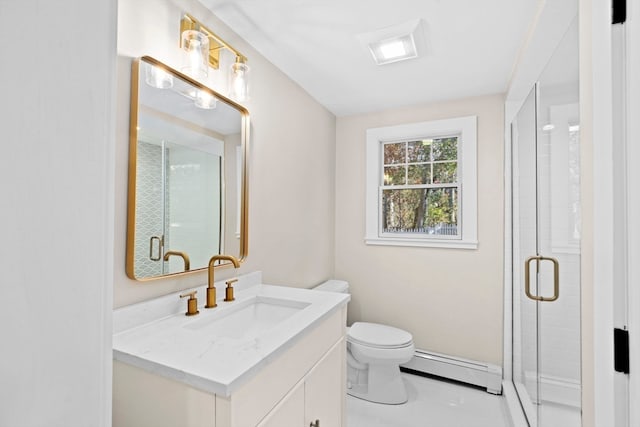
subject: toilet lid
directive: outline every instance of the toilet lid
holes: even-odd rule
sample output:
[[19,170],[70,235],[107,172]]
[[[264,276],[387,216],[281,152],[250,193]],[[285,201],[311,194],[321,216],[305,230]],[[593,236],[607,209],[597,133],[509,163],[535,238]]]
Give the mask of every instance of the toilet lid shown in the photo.
[[412,340],[412,336],[409,332],[396,328],[390,326],[373,323],[361,322],[356,322],[349,328],[348,335],[348,341],[371,347],[382,348],[395,348],[404,347],[411,344]]

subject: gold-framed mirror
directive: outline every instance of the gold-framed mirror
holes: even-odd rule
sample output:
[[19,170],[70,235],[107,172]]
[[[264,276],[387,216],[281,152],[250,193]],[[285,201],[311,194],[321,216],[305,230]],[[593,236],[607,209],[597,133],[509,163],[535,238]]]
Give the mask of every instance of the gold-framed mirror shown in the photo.
[[145,56],[133,61],[132,74],[129,155],[128,204],[126,272],[129,278],[141,281],[186,274],[206,269],[210,258],[217,254],[233,255],[241,261],[247,257],[248,230],[247,221],[247,162],[249,130],[249,114],[245,108],[185,75],[151,57]]

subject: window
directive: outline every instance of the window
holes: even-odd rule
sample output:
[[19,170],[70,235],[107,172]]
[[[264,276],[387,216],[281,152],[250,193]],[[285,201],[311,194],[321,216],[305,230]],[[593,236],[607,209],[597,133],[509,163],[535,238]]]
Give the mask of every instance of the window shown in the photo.
[[381,245],[447,247],[477,249],[476,130],[476,116],[466,117],[371,129],[367,130],[367,206],[366,243]]
[[381,229],[382,235],[394,234],[407,237],[420,236],[424,234],[459,237],[458,219],[459,215],[459,185],[457,177],[458,163],[458,147],[459,135],[436,138],[429,138],[415,141],[389,142],[382,143],[382,183],[379,202],[381,209]]

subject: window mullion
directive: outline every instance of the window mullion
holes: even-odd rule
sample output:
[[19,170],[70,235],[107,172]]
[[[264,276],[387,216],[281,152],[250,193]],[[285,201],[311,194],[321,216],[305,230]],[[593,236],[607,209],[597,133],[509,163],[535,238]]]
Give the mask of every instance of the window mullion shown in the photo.
[[409,181],[408,180],[408,143],[406,140],[404,143],[404,155],[405,153],[404,160],[404,164],[405,180],[404,182],[406,186],[407,185]]

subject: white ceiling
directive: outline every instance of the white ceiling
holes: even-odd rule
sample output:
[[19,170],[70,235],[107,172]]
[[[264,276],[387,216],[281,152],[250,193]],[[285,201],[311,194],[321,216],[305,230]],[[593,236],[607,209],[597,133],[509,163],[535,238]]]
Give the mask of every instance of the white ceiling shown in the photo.
[[[338,116],[361,113],[458,98],[506,92],[513,69],[536,13],[539,0],[200,0],[204,5],[317,100]],[[418,42],[419,58],[380,66],[375,65],[369,52],[356,36],[416,19],[421,19],[421,29]]]

